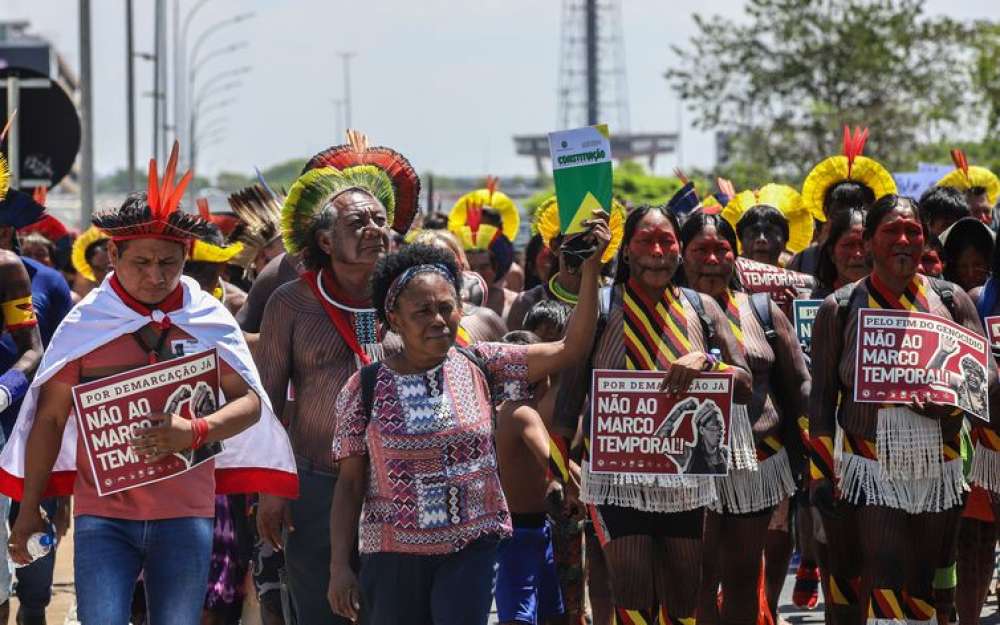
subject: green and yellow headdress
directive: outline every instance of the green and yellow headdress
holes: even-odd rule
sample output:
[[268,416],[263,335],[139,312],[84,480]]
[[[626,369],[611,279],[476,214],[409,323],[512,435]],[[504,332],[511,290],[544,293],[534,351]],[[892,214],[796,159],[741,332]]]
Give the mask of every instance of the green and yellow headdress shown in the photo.
[[736,231],[739,222],[749,209],[762,205],[771,206],[778,210],[789,224],[789,237],[785,248],[792,253],[797,253],[807,247],[812,242],[814,227],[813,215],[805,208],[801,195],[790,186],[770,183],[756,190],[746,190],[735,195],[726,205],[721,214]]
[[846,125],[843,136],[843,154],[827,158],[815,166],[804,181],[801,195],[805,208],[817,220],[825,222],[824,201],[830,188],[842,182],[853,181],[864,185],[871,189],[876,200],[888,194],[893,194],[897,192],[896,184],[890,173],[878,162],[861,154],[869,134],[868,129],[856,128],[853,136]]
[[[561,234],[559,211],[556,196],[551,196],[536,208],[531,228],[532,235],[540,234],[546,246],[551,248],[551,242]],[[614,259],[621,245],[623,239],[626,216],[626,210],[624,205],[616,199],[613,199],[609,219],[609,226],[611,233],[611,239],[602,257],[602,262],[607,263]]]
[[95,226],[90,226],[79,236],[75,240],[72,247],[71,262],[77,273],[92,282],[96,282],[96,276],[93,269],[86,259],[87,250],[94,244],[103,241],[108,240],[110,237]]
[[936,186],[949,186],[964,191],[968,191],[974,188],[981,188],[985,189],[990,206],[995,206],[1000,193],[1000,180],[993,172],[986,168],[978,166],[970,166],[963,151],[958,149],[953,149],[950,154],[957,168],[936,182]]
[[407,159],[396,151],[383,147],[369,147],[367,137],[358,131],[348,130],[348,144],[330,148],[314,156],[305,166],[302,174],[291,187],[282,208],[281,228],[286,250],[290,253],[300,253],[308,244],[310,229],[315,219],[334,196],[350,189],[361,189],[378,199],[386,209],[388,222],[395,231],[405,235],[416,215],[420,188],[419,178]]

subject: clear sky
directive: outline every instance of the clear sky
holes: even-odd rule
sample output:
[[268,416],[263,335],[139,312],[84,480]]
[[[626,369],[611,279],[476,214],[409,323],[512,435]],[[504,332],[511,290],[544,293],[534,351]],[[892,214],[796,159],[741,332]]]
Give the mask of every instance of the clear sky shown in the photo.
[[[366,131],[374,142],[394,146],[408,156],[419,171],[453,175],[533,174],[533,161],[515,155],[511,135],[545,132],[556,128],[561,1],[553,0],[210,0],[194,19],[189,44],[208,26],[236,13],[255,11],[255,19],[219,31],[202,51],[244,40],[249,44],[242,52],[213,60],[202,76],[245,64],[253,68],[234,95],[238,100],[218,115],[226,119],[223,141],[206,149],[200,165],[201,173],[213,174],[222,169],[245,172],[293,157],[306,157],[339,140],[333,100],[343,96],[343,76],[338,51],[352,50],[353,126]],[[630,117],[632,131],[675,131],[681,119],[684,164],[708,167],[715,161],[712,135],[689,128],[690,113],[680,118],[678,104],[662,74],[675,60],[669,45],[683,44],[695,33],[692,12],[739,16],[743,0],[622,0]],[[124,0],[92,0],[96,170],[103,175],[125,165]],[[74,67],[78,67],[77,0],[3,0],[0,4],[0,20],[29,19],[33,32],[50,39]],[[928,0],[929,13],[946,11],[957,18],[1000,17],[1000,3],[995,0]],[[152,51],[153,0],[135,0],[136,49]],[[151,154],[151,101],[141,96],[138,100],[138,153],[140,164]],[[151,90],[152,63],[136,60],[137,93]],[[656,169],[667,172],[677,161],[667,157]],[[194,5],[196,0],[180,0],[182,15]],[[172,15],[175,0],[168,0],[168,17]]]

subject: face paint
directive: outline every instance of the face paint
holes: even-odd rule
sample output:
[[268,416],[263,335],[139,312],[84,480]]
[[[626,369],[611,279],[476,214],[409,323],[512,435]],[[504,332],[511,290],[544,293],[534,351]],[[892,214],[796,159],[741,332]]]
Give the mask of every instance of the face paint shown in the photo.
[[901,279],[907,279],[917,272],[924,247],[924,239],[922,226],[910,208],[902,205],[886,216],[878,226],[871,242],[871,249],[875,265],[891,272]]
[[778,225],[768,222],[759,221],[753,225],[745,227],[743,231],[743,237],[740,242],[742,246],[742,255],[756,261],[768,264],[776,265],[786,243],[783,232]]
[[677,235],[670,220],[658,210],[650,210],[641,220],[627,245],[629,270],[631,277],[651,292],[662,291],[669,286],[680,260],[680,247]]
[[693,289],[719,298],[727,288],[735,266],[735,253],[728,241],[719,235],[714,225],[706,225],[700,234],[686,245],[684,253],[686,274]]

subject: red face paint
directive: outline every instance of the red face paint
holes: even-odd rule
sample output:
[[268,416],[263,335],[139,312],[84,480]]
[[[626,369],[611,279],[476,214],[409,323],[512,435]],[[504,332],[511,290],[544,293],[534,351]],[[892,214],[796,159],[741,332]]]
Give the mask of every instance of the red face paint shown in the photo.
[[658,257],[679,255],[680,249],[677,238],[672,229],[666,226],[655,225],[655,226],[642,227],[637,230],[629,243],[629,253],[639,256],[649,256]]
[[911,216],[903,216],[896,212],[893,216],[888,217],[877,227],[873,240],[873,250],[876,260],[888,260],[894,256],[905,254],[911,257],[916,263],[919,259],[924,247],[924,238],[921,223]]
[[717,298],[722,296],[728,285],[734,271],[736,254],[734,249],[726,239],[719,236],[715,227],[706,226],[701,233],[687,244],[684,251],[686,272],[692,288]]

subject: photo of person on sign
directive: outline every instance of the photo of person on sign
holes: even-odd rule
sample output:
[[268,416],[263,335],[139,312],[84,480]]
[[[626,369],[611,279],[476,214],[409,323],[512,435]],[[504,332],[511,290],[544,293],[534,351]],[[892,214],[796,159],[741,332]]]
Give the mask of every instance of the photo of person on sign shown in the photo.
[[685,417],[691,414],[693,437],[692,443],[686,443],[681,454],[667,455],[678,467],[678,473],[698,475],[727,474],[730,451],[728,446],[724,444],[726,431],[725,424],[721,411],[714,401],[709,400],[701,402],[693,398],[687,398],[676,404],[656,432],[656,436],[663,438],[675,437]]
[[957,342],[953,337],[943,336],[936,352],[928,364],[928,369],[941,369],[947,382],[943,386],[933,385],[934,387],[954,393],[955,397],[954,403],[964,411],[979,415],[986,414],[987,384],[986,371],[973,357],[966,355],[960,359],[959,364],[961,375],[947,371],[946,364],[951,357],[959,352],[959,347]]

